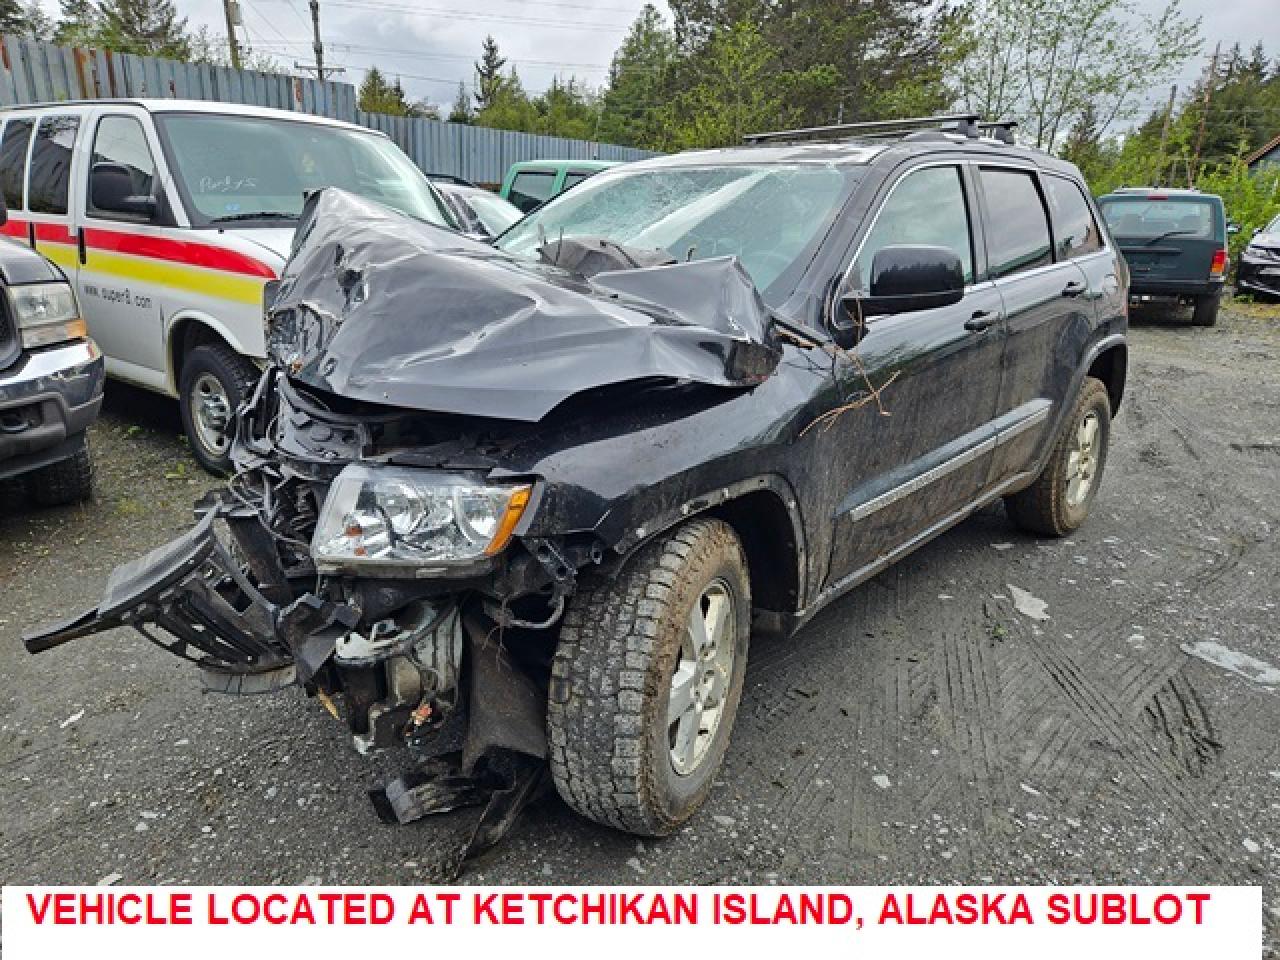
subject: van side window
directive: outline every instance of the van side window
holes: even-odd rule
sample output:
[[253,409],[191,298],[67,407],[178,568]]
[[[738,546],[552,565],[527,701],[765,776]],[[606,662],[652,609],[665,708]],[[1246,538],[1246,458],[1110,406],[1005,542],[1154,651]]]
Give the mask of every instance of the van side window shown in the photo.
[[1076,183],[1061,177],[1047,176],[1043,178],[1050,205],[1058,259],[1066,259],[1084,255],[1101,249],[1100,231],[1082,191]]
[[29,209],[33,212],[65,215],[68,211],[68,198],[72,153],[80,118],[73,116],[46,116],[40,121],[31,158]]
[[990,273],[997,278],[1049,264],[1053,259],[1048,216],[1032,173],[1014,170],[983,168],[980,173],[989,221],[986,232]]
[[[141,123],[136,118],[125,116],[104,116],[98,124],[94,139],[92,155],[92,168],[97,168],[99,164],[110,164],[120,169],[118,175],[106,182],[115,184],[115,190],[125,196],[150,197],[155,195],[155,164]],[[95,198],[91,190],[86,207],[92,215],[110,219],[137,220],[136,216],[97,206],[94,201],[107,202],[102,196]]]
[[565,176],[563,184],[563,191],[566,191],[587,179],[593,174],[589,172],[568,172]]
[[910,173],[895,186],[880,211],[858,254],[854,287],[867,293],[875,253],[887,245],[928,245],[948,248],[961,258],[966,284],[974,280],[971,232],[967,205],[959,168],[954,165],[920,169]]
[[530,172],[518,172],[513,180],[509,193],[509,201],[523,212],[528,212],[550,198],[554,184],[555,174],[550,172]]
[[31,119],[15,119],[9,121],[0,144],[0,190],[2,190],[6,206],[10,209],[25,209],[24,185],[27,151],[34,123]]

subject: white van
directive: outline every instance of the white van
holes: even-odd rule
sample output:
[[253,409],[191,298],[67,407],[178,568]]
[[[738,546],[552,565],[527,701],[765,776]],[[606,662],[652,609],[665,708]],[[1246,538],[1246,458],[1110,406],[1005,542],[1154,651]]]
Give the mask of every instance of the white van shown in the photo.
[[107,374],[178,398],[193,454],[208,470],[226,472],[233,413],[255,381],[264,352],[263,285],[280,274],[306,192],[333,184],[441,226],[455,226],[425,176],[384,134],[354,125],[293,112],[202,101],[164,100],[103,100],[22,106],[0,110],[0,186],[10,214],[2,232],[23,239],[59,265],[76,286],[88,328],[106,356]]

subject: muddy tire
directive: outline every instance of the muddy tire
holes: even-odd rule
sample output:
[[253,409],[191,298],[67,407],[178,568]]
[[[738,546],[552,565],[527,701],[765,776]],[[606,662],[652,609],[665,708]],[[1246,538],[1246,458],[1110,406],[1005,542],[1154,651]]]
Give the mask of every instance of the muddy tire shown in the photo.
[[1196,297],[1194,303],[1192,321],[1193,325],[1202,326],[1216,326],[1221,300],[1220,292]]
[[26,479],[27,489],[33,501],[40,506],[59,506],[82,502],[92,495],[93,467],[87,437],[84,445],[72,456],[34,471]]
[[228,474],[231,468],[230,453],[237,409],[249,397],[261,374],[253,363],[221,343],[197,347],[189,353],[182,367],[179,386],[179,399],[182,422],[193,456],[206,471],[221,476]]
[[672,833],[696,812],[705,799],[725,753],[742,690],[750,632],[750,586],[747,563],[736,534],[720,520],[698,518],[644,547],[613,579],[601,577],[583,583],[566,613],[553,663],[548,706],[550,766],[558,793],[574,810],[597,822],[641,835],[657,836]]
[[1032,534],[1056,537],[1067,535],[1078,528],[1085,520],[1101,482],[1106,461],[1111,427],[1109,398],[1105,385],[1095,377],[1085,377],[1075,404],[1064,420],[1050,456],[1042,472],[1030,487],[1005,498],[1006,512],[1017,527]]

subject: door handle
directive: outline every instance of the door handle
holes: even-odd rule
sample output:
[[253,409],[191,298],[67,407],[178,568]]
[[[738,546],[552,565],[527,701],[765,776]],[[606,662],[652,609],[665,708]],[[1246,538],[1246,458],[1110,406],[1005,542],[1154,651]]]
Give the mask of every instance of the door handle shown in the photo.
[[964,329],[971,332],[983,332],[998,322],[999,316],[993,311],[980,310],[974,312],[964,325]]
[[87,264],[87,255],[85,229],[81,227],[77,229],[77,242],[79,261],[81,265]]
[[1062,291],[1062,296],[1067,297],[1075,297],[1079,296],[1085,292],[1086,288],[1085,284],[1078,281],[1071,281],[1066,284]]

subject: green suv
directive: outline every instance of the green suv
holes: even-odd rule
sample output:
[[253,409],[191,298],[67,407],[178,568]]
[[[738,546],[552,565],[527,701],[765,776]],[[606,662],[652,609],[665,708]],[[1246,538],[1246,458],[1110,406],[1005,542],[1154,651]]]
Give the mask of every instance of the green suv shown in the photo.
[[1193,190],[1139,187],[1123,188],[1099,198],[1099,205],[1108,226],[1129,267],[1131,277],[1130,302],[1173,301],[1194,306],[1193,323],[1207,327],[1215,325],[1228,265],[1227,233],[1228,223],[1221,197]]

